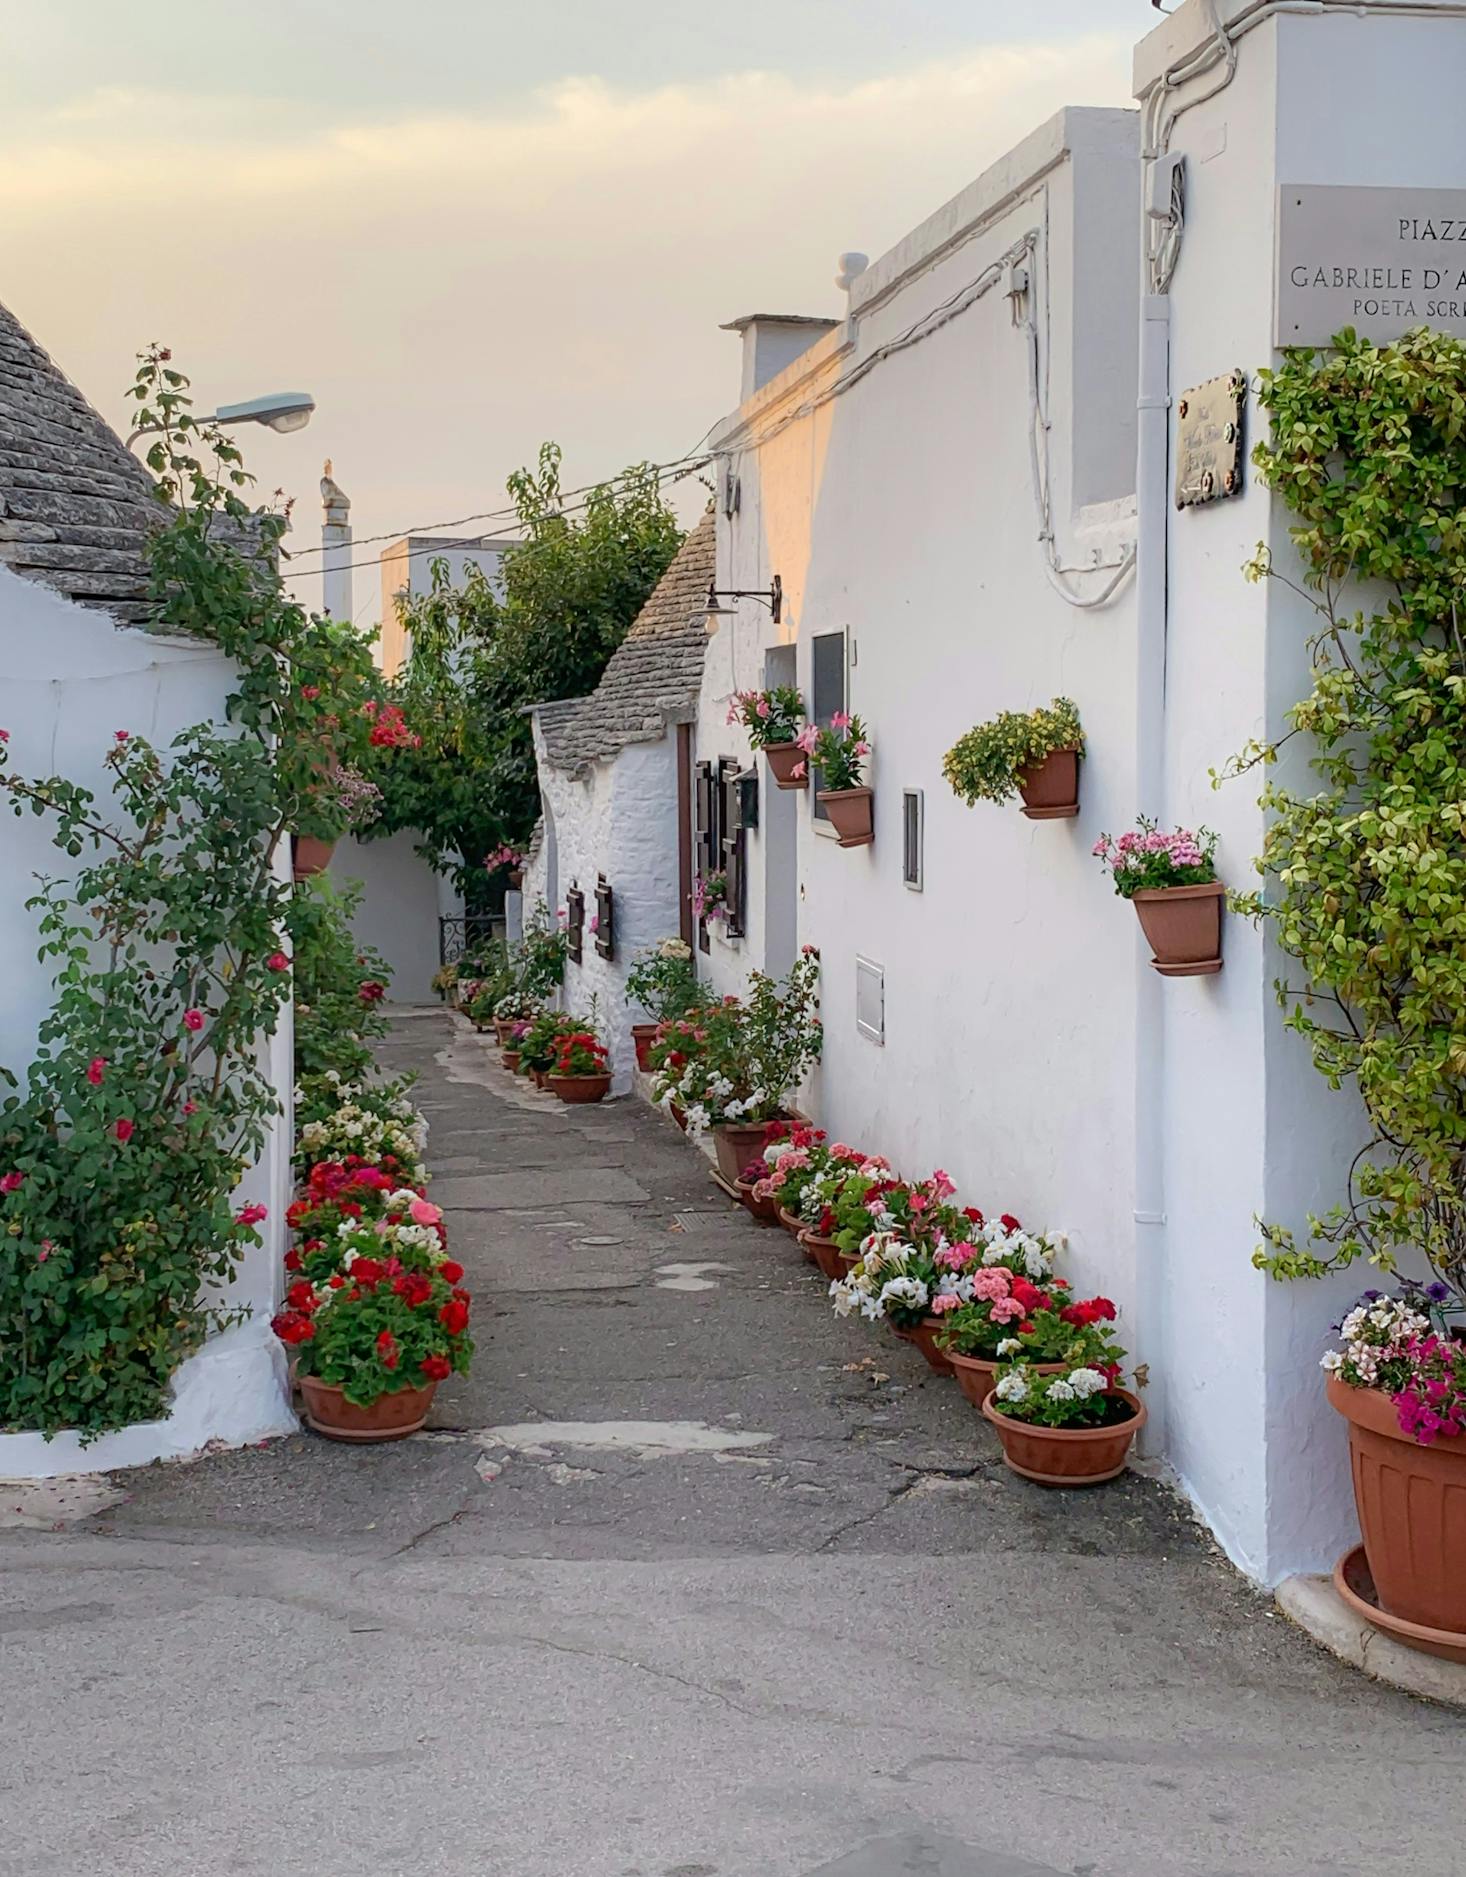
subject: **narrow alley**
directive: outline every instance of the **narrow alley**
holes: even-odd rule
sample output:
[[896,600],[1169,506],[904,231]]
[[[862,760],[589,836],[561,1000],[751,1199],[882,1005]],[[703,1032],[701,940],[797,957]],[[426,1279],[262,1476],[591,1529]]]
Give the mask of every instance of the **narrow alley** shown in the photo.
[[194,1873],[482,1873],[486,1877],[1056,1877],[1380,1877],[1453,1861],[1466,1719],[1370,1684],[1315,1649],[1216,1555],[1176,1498],[1138,1474],[1088,1493],[1051,1494],[1006,1474],[989,1428],[915,1350],[827,1308],[821,1282],[783,1231],[762,1228],[723,1200],[696,1149],[638,1100],[568,1109],[514,1081],[462,1019],[436,1008],[399,1014],[386,1062],[418,1073],[435,1184],[476,1299],[474,1374],[442,1388],[429,1434],[357,1450],[301,1434],[260,1448],[110,1477],[107,1504],[27,1505],[0,1510],[0,1613],[7,1744],[0,1784],[30,1797],[0,1854],[2,1877],[174,1877]]

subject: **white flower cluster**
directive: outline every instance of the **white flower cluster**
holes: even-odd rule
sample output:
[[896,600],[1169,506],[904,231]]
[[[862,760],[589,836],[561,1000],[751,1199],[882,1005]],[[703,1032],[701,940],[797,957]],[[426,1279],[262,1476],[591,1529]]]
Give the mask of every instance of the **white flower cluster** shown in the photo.
[[409,1104],[399,1099],[390,1103],[390,1114],[384,1117],[348,1099],[326,1119],[307,1123],[299,1131],[296,1144],[315,1160],[337,1159],[353,1152],[368,1162],[378,1162],[384,1154],[392,1154],[402,1161],[418,1161],[426,1149],[427,1123]]
[[1009,1231],[998,1221],[987,1221],[974,1231],[974,1243],[981,1247],[981,1261],[985,1266],[1003,1265],[1035,1282],[1041,1282],[1052,1275],[1057,1257],[1068,1245],[1068,1234],[1059,1230],[1039,1235],[1022,1230]]
[[1327,1352],[1319,1365],[1330,1374],[1348,1370],[1347,1379],[1359,1386],[1372,1387],[1378,1378],[1379,1364],[1410,1339],[1428,1334],[1431,1323],[1402,1297],[1380,1297],[1361,1302],[1345,1317],[1340,1327],[1344,1348]]
[[912,1247],[891,1234],[876,1234],[864,1242],[861,1258],[844,1279],[831,1283],[829,1295],[836,1314],[845,1317],[856,1311],[869,1320],[880,1320],[892,1305],[909,1309],[925,1309],[932,1294],[926,1281],[908,1270],[908,1261],[917,1255]]

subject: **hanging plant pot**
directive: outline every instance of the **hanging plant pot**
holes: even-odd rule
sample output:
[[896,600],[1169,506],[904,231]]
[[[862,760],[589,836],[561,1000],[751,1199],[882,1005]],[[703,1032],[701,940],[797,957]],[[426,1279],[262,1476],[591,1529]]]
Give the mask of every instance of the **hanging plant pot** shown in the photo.
[[953,1364],[945,1351],[938,1347],[935,1341],[935,1334],[941,1327],[941,1318],[928,1316],[915,1326],[907,1327],[892,1326],[896,1335],[900,1338],[915,1345],[921,1352],[931,1369],[939,1375],[950,1376],[954,1374]]
[[1079,770],[1079,752],[1075,749],[1052,750],[1038,764],[1017,777],[1017,785],[1024,802],[1022,812],[1027,818],[1043,820],[1076,817],[1079,812],[1078,786]]
[[313,836],[295,835],[292,840],[293,876],[297,882],[325,872],[330,864],[336,844],[335,840],[324,840]]
[[1021,1476],[1040,1484],[1064,1487],[1093,1485],[1115,1478],[1125,1470],[1130,1445],[1147,1418],[1144,1404],[1128,1390],[1110,1390],[1104,1398],[1130,1411],[1123,1418],[1102,1426],[1053,1428],[1020,1421],[1004,1413],[995,1395],[984,1400],[981,1411],[998,1432],[1007,1466]]
[[1204,884],[1139,890],[1131,897],[1145,937],[1153,949],[1153,966],[1162,976],[1177,977],[1213,974],[1221,970],[1221,914],[1226,888],[1220,880]]
[[852,847],[871,844],[873,840],[873,790],[867,786],[836,791],[824,790],[818,792],[817,800],[825,806],[841,847]]
[[[764,753],[777,786],[782,790],[806,790],[808,786],[808,755],[797,743],[764,745]],[[793,774],[796,769],[802,772],[797,775]]]
[[[1329,1403],[1348,1421],[1351,1466],[1357,1511],[1368,1565],[1381,1612],[1407,1623],[1454,1635],[1466,1642],[1466,1436],[1443,1436],[1425,1446],[1401,1429],[1395,1407],[1383,1390],[1356,1388],[1330,1375],[1326,1384]],[[1410,1636],[1391,1630],[1407,1643]]]
[[730,1185],[735,1184],[751,1161],[761,1156],[766,1141],[766,1124],[744,1125],[724,1123],[714,1126],[711,1130],[719,1172]]
[[755,1182],[746,1181],[741,1178],[735,1182],[740,1201],[752,1216],[764,1225],[775,1225],[779,1223],[779,1211],[772,1197],[757,1197],[755,1191]]
[[650,1070],[649,1052],[661,1025],[654,1023],[639,1023],[632,1025],[631,1031],[638,1070],[645,1072]]
[[811,1260],[827,1280],[834,1282],[842,1280],[847,1272],[838,1247],[835,1241],[806,1229],[803,1233],[801,1242]]
[[549,1089],[563,1102],[576,1105],[602,1101],[612,1085],[609,1071],[596,1074],[574,1075],[549,1074],[547,1080]]
[[[948,1352],[948,1359],[961,1392],[974,1407],[980,1409],[995,1386],[1002,1363]],[[1063,1372],[1067,1365],[1060,1363],[1034,1363],[1029,1365],[1033,1373],[1041,1376]]]
[[407,1437],[423,1427],[438,1384],[434,1381],[420,1387],[408,1386],[380,1396],[366,1408],[348,1401],[340,1387],[325,1384],[313,1375],[299,1375],[298,1380],[307,1423],[314,1431],[330,1439],[359,1443],[384,1442]]

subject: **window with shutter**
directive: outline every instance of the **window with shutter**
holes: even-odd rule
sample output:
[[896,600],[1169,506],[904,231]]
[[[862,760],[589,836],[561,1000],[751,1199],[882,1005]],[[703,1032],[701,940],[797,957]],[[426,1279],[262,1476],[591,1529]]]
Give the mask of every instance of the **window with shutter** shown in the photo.
[[573,884],[566,894],[567,920],[567,953],[569,960],[579,965],[583,963],[583,939],[585,916],[585,897],[583,891]]
[[742,936],[745,931],[746,868],[745,863],[746,837],[739,784],[740,766],[736,760],[725,758],[719,762],[718,819],[722,868],[727,881],[725,933],[732,938]]
[[[847,710],[847,634],[843,631],[813,635],[811,643],[810,714],[811,721],[822,727],[828,726],[834,713]],[[814,767],[810,777],[810,790],[814,818],[828,823],[828,810],[818,801],[818,793],[824,785],[820,772]]]

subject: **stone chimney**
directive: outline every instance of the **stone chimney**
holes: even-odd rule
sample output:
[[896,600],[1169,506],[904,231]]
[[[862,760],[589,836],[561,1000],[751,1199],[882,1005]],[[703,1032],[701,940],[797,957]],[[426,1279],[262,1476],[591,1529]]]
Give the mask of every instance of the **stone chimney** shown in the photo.
[[723,325],[721,329],[740,333],[742,340],[742,378],[739,402],[744,402],[840,322],[836,319],[810,316],[755,314],[741,317]]

